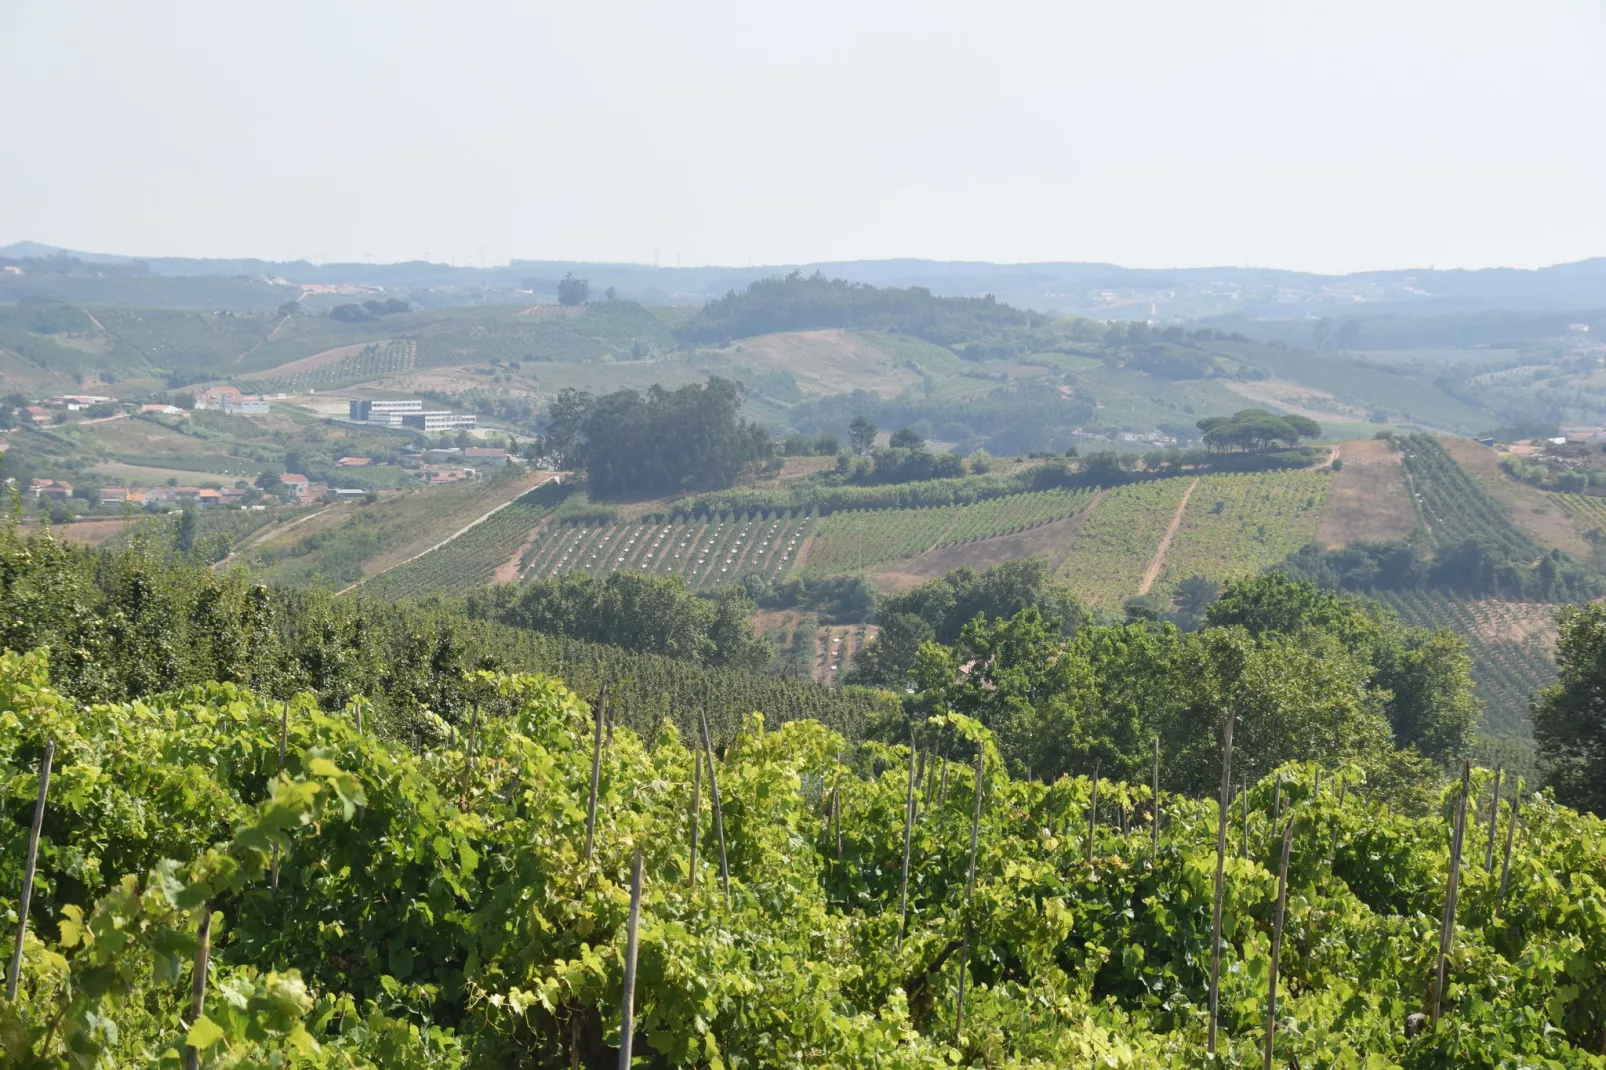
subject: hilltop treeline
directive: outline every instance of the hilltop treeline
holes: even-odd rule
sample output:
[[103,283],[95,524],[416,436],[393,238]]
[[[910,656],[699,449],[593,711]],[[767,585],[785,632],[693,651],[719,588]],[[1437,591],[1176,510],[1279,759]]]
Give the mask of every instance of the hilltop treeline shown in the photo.
[[886,400],[867,390],[830,395],[797,403],[787,412],[790,425],[803,434],[840,433],[857,415],[865,415],[883,427],[911,427],[926,437],[955,444],[962,453],[979,447],[1001,456],[1042,449],[1062,450],[1078,441],[1071,431],[1096,420],[1096,400],[1084,391],[1068,396],[1057,389],[1024,384],[996,389],[983,395],[951,400],[932,399],[906,395]]
[[794,271],[790,274],[757,280],[743,292],[730,291],[726,296],[706,304],[694,318],[673,330],[681,344],[723,343],[738,338],[773,332],[822,328],[856,328],[885,330],[917,337],[961,351],[971,344],[984,349],[1002,344],[1012,333],[1028,335],[1049,323],[1049,317],[999,303],[990,295],[981,298],[937,297],[924,288],[883,288]]
[[338,708],[358,695],[371,696],[378,716],[399,736],[431,738],[467,721],[472,700],[464,675],[479,670],[554,672],[592,696],[608,680],[611,708],[620,722],[649,727],[670,715],[689,728],[701,707],[723,731],[751,710],[763,708],[776,718],[814,717],[849,732],[878,701],[868,693],[836,691],[809,682],[781,679],[743,668],[767,662],[769,650],[745,619],[751,607],[738,593],[713,603],[694,598],[679,581],[660,578],[568,579],[514,598],[489,594],[465,607],[452,604],[383,603],[252,583],[239,573],[220,574],[175,556],[168,541],[142,533],[117,550],[98,550],[58,543],[47,534],[26,536],[9,524],[0,529],[0,649],[47,652],[55,686],[80,702],[121,702],[207,681],[237,683],[276,698],[309,691],[324,708]]

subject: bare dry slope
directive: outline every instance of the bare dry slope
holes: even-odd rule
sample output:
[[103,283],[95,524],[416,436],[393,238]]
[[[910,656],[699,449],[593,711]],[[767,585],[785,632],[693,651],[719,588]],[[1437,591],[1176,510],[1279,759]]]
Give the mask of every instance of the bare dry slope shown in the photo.
[[1544,546],[1559,549],[1582,560],[1589,560],[1592,550],[1574,523],[1547,492],[1512,479],[1499,468],[1499,453],[1473,439],[1452,437],[1438,439],[1446,450],[1479,485],[1506,509],[1514,524]]
[[1418,523],[1404,479],[1400,453],[1384,441],[1363,439],[1341,443],[1336,449],[1343,466],[1333,476],[1326,503],[1316,534],[1317,543],[1325,549],[1334,549],[1356,541],[1405,540],[1417,530]]
[[919,375],[902,364],[897,356],[846,330],[826,329],[807,331],[783,332],[745,339],[719,352],[736,363],[785,370],[794,376],[803,391],[820,394],[846,393],[858,389],[866,389],[885,397],[894,397],[906,387],[920,383]]

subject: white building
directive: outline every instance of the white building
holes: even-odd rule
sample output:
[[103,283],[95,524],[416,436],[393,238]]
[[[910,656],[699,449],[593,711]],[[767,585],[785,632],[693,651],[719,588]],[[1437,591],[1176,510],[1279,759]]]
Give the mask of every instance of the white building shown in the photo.
[[400,426],[399,419],[404,414],[422,412],[422,400],[400,400],[354,399],[349,402],[349,420],[356,422],[366,422],[390,426]]
[[269,413],[269,402],[262,396],[235,396],[224,395],[221,400],[221,411],[225,414],[254,415],[265,415]]
[[429,432],[452,430],[473,430],[477,428],[477,416],[473,414],[460,414],[447,411],[421,411],[401,414],[401,426],[411,429]]

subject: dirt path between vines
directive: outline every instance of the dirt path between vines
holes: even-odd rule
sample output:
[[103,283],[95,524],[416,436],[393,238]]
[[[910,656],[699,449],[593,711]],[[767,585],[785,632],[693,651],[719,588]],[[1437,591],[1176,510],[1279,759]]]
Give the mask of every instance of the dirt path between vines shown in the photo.
[[551,520],[551,514],[541,519],[533,526],[524,542],[512,555],[509,560],[498,566],[493,576],[493,583],[511,583],[519,580],[520,567],[524,556],[530,549]]
[[1138,591],[1139,596],[1146,595],[1155,581],[1162,567],[1174,535],[1178,528],[1190,498],[1199,481],[1196,477],[1185,492],[1149,565]]

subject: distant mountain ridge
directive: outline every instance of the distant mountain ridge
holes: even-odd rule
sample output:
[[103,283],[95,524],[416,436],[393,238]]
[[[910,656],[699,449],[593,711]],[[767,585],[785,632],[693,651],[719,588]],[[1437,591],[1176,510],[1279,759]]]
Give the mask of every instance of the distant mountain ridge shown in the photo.
[[1078,262],[1003,264],[974,261],[936,261],[907,258],[738,267],[675,267],[579,261],[523,260],[481,269],[420,261],[383,264],[274,261],[252,258],[138,257],[73,250],[22,240],[0,248],[0,260],[42,259],[66,254],[88,264],[141,265],[159,277],[265,277],[307,284],[362,284],[386,288],[462,288],[554,292],[557,280],[569,272],[590,279],[595,292],[610,286],[650,303],[699,303],[745,287],[756,279],[797,270],[881,286],[922,287],[939,296],[977,296],[990,293],[1010,304],[1037,311],[1133,319],[1195,319],[1242,316],[1277,319],[1325,315],[1470,311],[1494,307],[1540,311],[1606,307],[1606,257],[1529,270],[1508,268],[1391,270],[1331,275],[1271,268],[1219,267],[1161,269]]

